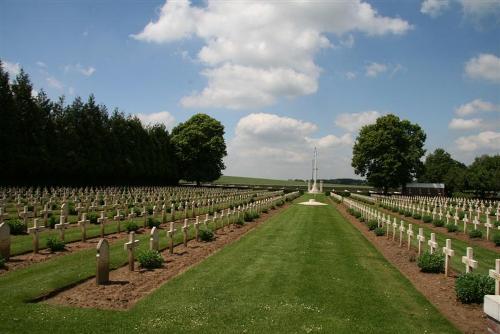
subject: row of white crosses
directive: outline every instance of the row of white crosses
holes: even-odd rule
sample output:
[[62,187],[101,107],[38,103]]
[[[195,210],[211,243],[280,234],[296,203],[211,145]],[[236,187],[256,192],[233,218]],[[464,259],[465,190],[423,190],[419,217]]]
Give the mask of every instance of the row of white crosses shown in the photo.
[[[110,261],[109,244],[106,239],[101,239],[97,245],[97,252],[96,259],[97,263],[96,282],[98,284],[106,284],[109,280]],[[268,208],[279,200],[293,199],[299,196],[298,191],[280,196],[277,196],[258,201],[246,206],[241,209],[243,212],[247,210],[256,210],[260,213],[264,208]],[[130,271],[134,271],[135,267],[135,250],[138,246],[140,241],[135,238],[135,232],[130,232],[128,240],[124,245],[124,250],[127,251],[128,257],[128,267]],[[150,232],[149,247],[152,250],[159,251],[160,236],[159,231],[155,226]],[[170,222],[170,230],[167,231],[167,236],[170,241],[169,248],[171,253],[173,253],[173,242],[175,230],[174,227],[174,222]],[[188,219],[185,219],[182,228],[184,236],[183,242],[185,246],[187,245],[188,233]],[[200,223],[199,217],[196,217],[195,225],[196,233],[195,238],[198,239],[198,227]],[[236,214],[234,210],[232,214]],[[238,208],[238,214],[240,211]]]
[[[387,237],[389,237],[389,230],[392,226],[392,240],[395,241],[396,229],[399,227],[399,247],[402,247],[403,243],[403,233],[405,232],[404,221],[401,220],[398,226],[396,218],[395,217],[392,225],[388,214],[386,219],[384,215],[381,216],[376,213],[376,210],[361,203],[345,198],[344,202],[347,206],[360,212],[365,219],[380,219],[382,226],[385,224],[387,228]],[[462,257],[462,262],[465,266],[466,273],[470,272],[478,267],[478,261],[473,258],[473,248],[467,246],[466,255]],[[442,246],[442,251],[445,257],[445,276],[448,276],[451,257],[455,256],[455,252],[452,248],[451,243],[451,239],[446,239],[444,248]],[[433,254],[439,247],[435,233],[431,233],[430,238],[427,242],[429,249],[429,253]],[[422,246],[426,240],[423,232],[423,228],[419,228],[417,237],[418,251],[418,256],[421,256]],[[407,232],[407,245],[409,251],[414,234],[412,224],[408,224]]]
[[[409,197],[394,197],[388,198],[379,196],[378,199],[381,203],[391,206],[404,209],[409,210],[410,206],[409,202],[413,201],[413,199]],[[463,230],[464,234],[467,234],[467,230],[468,224],[472,224],[475,231],[481,225],[480,218],[482,212],[480,207],[478,205],[476,212],[477,214],[471,220],[472,214],[472,209],[471,207],[469,218],[466,214],[462,220],[463,224]],[[483,225],[486,229],[486,240],[489,240],[490,236],[490,229],[495,227],[491,222],[489,209],[486,209],[485,213],[486,220]],[[450,214],[447,208],[446,204],[444,204],[446,214],[445,216],[447,224],[450,223],[450,219],[453,218],[455,225],[458,225],[459,218],[458,213],[458,206],[455,207],[455,213],[453,217]],[[427,211],[417,205],[416,211],[429,214],[430,210],[428,206]],[[443,219],[442,206],[439,206],[439,217],[441,221]],[[496,215],[498,220],[500,213],[500,209],[497,207]],[[432,212],[434,220],[436,213],[436,207],[434,207]],[[413,214],[415,210],[415,205],[412,205],[413,210]],[[500,229],[499,225],[498,229]]]
[[[33,218],[33,227],[28,229],[28,233],[32,235],[33,241],[33,252],[36,253],[39,251],[39,243],[40,233],[47,229],[47,227],[41,224],[38,218]],[[71,227],[68,221],[68,217],[67,213],[68,209],[68,205],[65,201],[61,206],[60,223],[55,225],[55,229],[59,231],[61,240],[65,240],[65,230]],[[76,225],[81,231],[81,239],[84,243],[87,239],[87,230],[91,221],[87,217],[87,213],[83,211]],[[97,221],[100,225],[100,233],[102,239],[105,234],[105,226],[108,221],[104,211],[101,211],[101,214]],[[261,192],[257,193],[258,197],[256,198],[269,198],[279,196],[283,192],[280,191],[276,192]],[[120,232],[120,222],[124,217],[117,208],[117,213],[114,217],[113,220],[118,222],[118,232]],[[9,242],[9,250],[10,248],[10,229],[8,234]],[[129,219],[134,217],[129,215]],[[212,199],[212,203],[216,202]],[[262,200],[260,200],[255,203],[258,203]],[[224,202],[227,204],[230,202]]]
[[[230,190],[214,188],[151,188],[159,191],[161,195],[152,193],[151,189],[147,188],[139,188],[132,190],[124,191],[116,190],[119,188],[106,188],[102,190],[84,189],[64,188],[64,193],[60,189],[62,188],[51,189],[52,195],[48,196],[48,191],[44,190],[42,196],[40,190],[34,197],[32,189],[25,190],[23,194],[18,190],[14,191],[14,194],[8,196],[9,191],[0,192],[2,200],[0,206],[5,213],[3,206],[10,201],[16,201],[17,211],[17,216],[25,220],[37,217],[37,205],[43,205],[43,209],[39,212],[44,219],[44,225],[52,206],[57,204],[70,203],[72,198],[78,215],[79,221],[83,212],[121,208],[128,211],[128,204],[138,205],[139,203],[158,204],[163,202],[168,204],[181,201],[184,203],[188,201],[193,206],[212,198],[212,208],[214,204],[214,200],[221,205],[228,201],[237,199],[248,198],[255,195],[255,191],[249,190]],[[33,211],[28,211],[28,205],[24,205],[24,209],[21,212],[20,206],[27,201],[29,205],[34,207]],[[102,206],[96,204],[102,200],[104,202]],[[264,191],[256,195],[258,196],[265,195]],[[225,197],[223,198],[214,198],[215,197]]]

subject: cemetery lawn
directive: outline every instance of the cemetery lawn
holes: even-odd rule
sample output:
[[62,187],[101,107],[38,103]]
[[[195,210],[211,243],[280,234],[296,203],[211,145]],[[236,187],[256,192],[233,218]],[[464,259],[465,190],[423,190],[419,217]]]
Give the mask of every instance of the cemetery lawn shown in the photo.
[[[95,269],[95,251],[84,251],[58,258],[0,276],[0,333],[7,333],[126,333],[334,333],[425,333],[459,333],[456,329],[348,222],[341,215],[333,206],[311,207],[295,204],[240,239],[169,282],[127,311],[109,311],[74,308],[27,302],[43,294],[94,275]],[[112,266],[116,267],[126,262],[126,255],[120,243],[111,247]],[[306,201],[309,196],[303,196],[294,202]],[[141,245],[146,244],[143,235]]]

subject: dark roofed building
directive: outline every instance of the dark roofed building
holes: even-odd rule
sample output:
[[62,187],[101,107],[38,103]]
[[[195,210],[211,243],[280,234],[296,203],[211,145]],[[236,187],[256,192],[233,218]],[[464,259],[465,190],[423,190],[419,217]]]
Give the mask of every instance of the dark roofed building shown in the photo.
[[413,196],[445,196],[445,185],[442,183],[407,183],[405,188],[403,192],[404,195]]

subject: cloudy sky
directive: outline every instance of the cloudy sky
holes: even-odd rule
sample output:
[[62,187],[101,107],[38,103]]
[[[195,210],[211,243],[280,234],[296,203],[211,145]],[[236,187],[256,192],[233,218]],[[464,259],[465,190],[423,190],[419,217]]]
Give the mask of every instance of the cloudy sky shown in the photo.
[[318,147],[320,158],[320,176],[325,178],[354,177],[350,162],[353,143],[361,126],[372,122],[380,115],[392,113],[421,125],[427,134],[426,150],[443,147],[459,160],[469,164],[475,155],[500,153],[500,0],[330,1],[242,1],[132,0],[112,1],[0,0],[0,57],[9,73],[16,75],[22,66],[30,75],[37,91],[43,87],[53,99],[63,94],[69,99],[94,93],[99,102],[140,117],[144,123],[163,122],[170,128],[201,111],[218,119],[225,125],[228,150],[226,175],[284,178],[305,178],[309,176],[313,147]]

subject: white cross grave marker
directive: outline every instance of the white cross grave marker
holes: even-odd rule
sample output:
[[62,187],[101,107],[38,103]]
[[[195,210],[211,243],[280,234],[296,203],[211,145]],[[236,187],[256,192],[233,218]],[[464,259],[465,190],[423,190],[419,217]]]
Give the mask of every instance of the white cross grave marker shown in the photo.
[[466,267],[466,273],[468,273],[470,272],[478,266],[478,262],[477,261],[473,259],[473,248],[471,247],[467,247],[466,256],[462,256],[462,263],[464,263]]
[[446,246],[442,248],[443,253],[445,256],[445,276],[448,276],[449,264],[451,257],[454,256],[454,251],[451,247],[451,239],[446,239]]
[[124,244],[124,250],[128,251],[128,255],[129,269],[130,271],[134,271],[134,260],[135,262],[134,255],[134,249],[138,246],[139,242],[140,241],[135,239],[135,233],[133,230],[129,235],[129,240],[128,242]]

